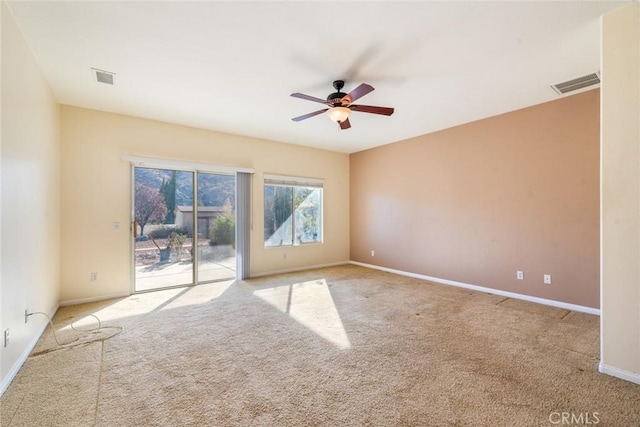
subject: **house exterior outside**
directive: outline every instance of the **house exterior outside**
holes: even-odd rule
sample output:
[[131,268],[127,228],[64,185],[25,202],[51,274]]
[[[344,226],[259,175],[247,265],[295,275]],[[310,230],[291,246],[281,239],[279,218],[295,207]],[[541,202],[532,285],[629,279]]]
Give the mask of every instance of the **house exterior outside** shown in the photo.
[[[215,218],[222,214],[224,211],[224,207],[206,206],[198,206],[198,236],[204,237],[208,236]],[[193,206],[177,206],[175,212],[175,223],[176,227],[181,228],[193,229],[193,220],[194,216],[193,211]]]

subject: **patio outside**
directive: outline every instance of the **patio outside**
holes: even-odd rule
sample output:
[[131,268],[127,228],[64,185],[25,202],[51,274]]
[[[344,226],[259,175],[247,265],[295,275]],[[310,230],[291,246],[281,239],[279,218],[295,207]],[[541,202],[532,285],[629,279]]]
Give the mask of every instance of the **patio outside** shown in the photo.
[[[169,251],[168,258],[163,255],[164,249],[158,249],[171,246],[168,239],[154,239],[136,241],[135,252],[135,263],[136,291],[143,291],[173,286],[194,284],[193,270],[192,243],[190,238],[186,238],[181,247]],[[236,261],[235,249],[230,245],[211,246],[209,239],[198,238],[198,258],[199,265],[197,282],[201,283],[235,278]]]

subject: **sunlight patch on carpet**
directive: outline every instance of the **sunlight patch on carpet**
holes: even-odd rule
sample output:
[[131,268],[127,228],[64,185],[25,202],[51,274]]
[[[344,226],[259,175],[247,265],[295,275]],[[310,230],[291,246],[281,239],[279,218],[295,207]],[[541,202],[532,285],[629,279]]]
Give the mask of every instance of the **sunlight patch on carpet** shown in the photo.
[[140,294],[135,294],[120,300],[98,310],[93,313],[99,317],[101,321],[106,321],[138,316],[155,311],[171,309],[181,307],[201,304],[205,304],[223,295],[235,282],[235,280],[224,281],[204,284],[188,287],[163,290]]
[[191,288],[175,288],[170,289],[141,294],[135,294],[110,304],[94,312],[102,321],[118,320],[119,319],[133,317],[146,314],[165,306],[170,302],[178,298]]
[[282,312],[286,314],[319,336],[341,349],[350,348],[351,345],[345,330],[325,279],[316,280],[264,289],[254,291],[254,295],[260,298]]

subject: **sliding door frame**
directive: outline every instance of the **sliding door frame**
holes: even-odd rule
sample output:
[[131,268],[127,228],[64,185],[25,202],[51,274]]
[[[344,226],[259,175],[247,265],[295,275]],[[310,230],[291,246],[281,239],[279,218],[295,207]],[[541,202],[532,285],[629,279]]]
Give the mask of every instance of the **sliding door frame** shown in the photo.
[[[236,278],[241,279],[249,278],[249,258],[250,246],[249,237],[250,233],[251,203],[250,199],[252,178],[255,171],[251,168],[222,166],[212,164],[124,155],[121,159],[130,163],[130,207],[130,245],[131,279],[130,290],[132,294],[146,292],[148,291],[136,291],[135,286],[135,220],[135,167],[193,172],[193,219],[192,256],[193,260],[192,275],[193,283],[186,285],[180,285],[164,287],[158,289],[166,289],[189,286],[194,286],[198,284],[199,255],[197,247],[198,226],[197,222],[198,172],[206,173],[235,176],[236,207],[235,211],[236,223],[236,242],[240,237],[241,241],[236,248]],[[240,187],[238,182],[239,178],[241,182]]]

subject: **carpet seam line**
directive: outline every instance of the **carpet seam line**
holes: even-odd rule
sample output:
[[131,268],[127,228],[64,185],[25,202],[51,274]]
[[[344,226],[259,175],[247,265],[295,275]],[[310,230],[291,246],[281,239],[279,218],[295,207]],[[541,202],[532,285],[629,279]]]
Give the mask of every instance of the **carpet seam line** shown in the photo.
[[103,374],[104,358],[104,354],[105,342],[101,341],[100,364],[98,379],[98,383],[96,396],[96,400],[94,414],[94,421],[93,425],[96,426],[97,424],[97,420],[98,410],[100,398],[100,393],[102,386]]

